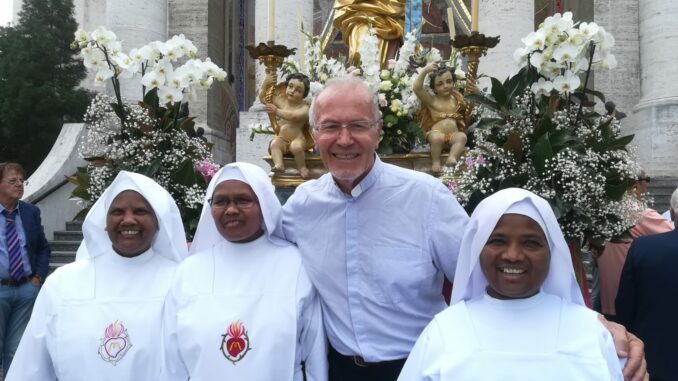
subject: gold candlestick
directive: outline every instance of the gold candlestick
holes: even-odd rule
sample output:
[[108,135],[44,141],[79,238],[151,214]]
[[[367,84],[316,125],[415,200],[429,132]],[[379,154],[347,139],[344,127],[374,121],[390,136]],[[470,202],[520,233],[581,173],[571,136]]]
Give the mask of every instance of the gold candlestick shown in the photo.
[[[245,46],[253,59],[258,59],[260,63],[264,65],[268,71],[275,75],[277,72],[277,68],[282,65],[286,57],[295,54],[295,48],[290,49],[283,45],[277,45],[272,41],[268,41],[268,44],[260,43],[256,47],[251,45]],[[278,134],[279,128],[277,121],[274,115],[269,114],[268,116],[275,133]],[[271,86],[267,91],[265,95],[265,101],[269,104],[272,100],[275,86]]]
[[466,77],[465,94],[477,93],[478,91],[476,86],[477,82],[477,73],[480,57],[486,55],[487,50],[496,46],[500,40],[500,36],[492,37],[486,36],[475,31],[468,35],[457,35],[455,39],[451,41],[453,47],[459,49],[463,56],[468,56],[468,67]]

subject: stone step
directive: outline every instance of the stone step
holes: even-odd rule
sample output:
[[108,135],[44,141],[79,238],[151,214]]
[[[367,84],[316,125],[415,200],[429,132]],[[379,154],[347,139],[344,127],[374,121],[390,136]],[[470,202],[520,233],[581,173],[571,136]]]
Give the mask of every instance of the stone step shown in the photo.
[[53,251],[51,252],[50,261],[50,265],[53,264],[63,264],[73,262],[75,259],[76,252],[72,251]]
[[74,231],[64,230],[66,231],[61,230],[63,231],[55,231],[54,234],[54,240],[61,241],[75,241],[79,242],[83,240],[83,235],[82,231],[78,231],[72,230]]
[[50,245],[52,252],[67,251],[76,252],[80,244],[80,241],[52,240],[54,241],[50,241]]
[[66,222],[66,230],[69,231],[81,231],[82,229],[82,221],[68,221],[70,222]]

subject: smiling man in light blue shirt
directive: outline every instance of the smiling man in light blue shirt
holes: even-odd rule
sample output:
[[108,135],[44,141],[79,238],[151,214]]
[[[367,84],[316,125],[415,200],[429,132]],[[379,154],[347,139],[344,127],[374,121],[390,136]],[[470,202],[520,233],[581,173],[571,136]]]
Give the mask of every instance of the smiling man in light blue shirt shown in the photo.
[[441,292],[444,276],[453,279],[461,239],[468,217],[451,193],[436,179],[428,175],[382,163],[375,154],[381,130],[379,110],[373,95],[361,81],[353,77],[332,80],[315,99],[310,114],[316,147],[330,173],[300,186],[284,207],[283,226],[285,237],[300,247],[306,268],[321,297],[325,326],[332,349],[330,356],[330,381],[395,380],[405,360],[421,332],[434,315],[447,307]]

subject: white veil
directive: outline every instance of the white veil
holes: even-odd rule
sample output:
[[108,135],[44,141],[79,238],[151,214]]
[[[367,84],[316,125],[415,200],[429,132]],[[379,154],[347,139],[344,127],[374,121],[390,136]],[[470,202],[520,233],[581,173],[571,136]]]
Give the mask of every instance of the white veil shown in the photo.
[[544,292],[559,296],[565,300],[578,304],[585,305],[574,272],[569,250],[556,218],[548,202],[540,197],[526,190],[517,188],[508,188],[500,191],[483,200],[476,208],[471,216],[462,240],[451,300],[451,304],[475,298],[485,293],[487,283],[479,264],[480,253],[501,216],[505,214],[521,214],[530,217],[540,225],[548,240],[551,258],[549,272],[540,289]]
[[76,260],[95,257],[103,254],[112,252],[112,244],[106,231],[106,219],[108,208],[118,194],[127,190],[134,190],[143,196],[152,208],[157,218],[159,230],[155,236],[151,246],[155,253],[168,258],[178,263],[187,256],[187,247],[185,235],[179,210],[172,196],[162,187],[151,179],[140,174],[125,171],[121,171],[89,211],[83,223],[83,231],[84,239],[77,251]]
[[217,229],[211,214],[208,200],[211,198],[217,185],[226,180],[238,180],[248,184],[252,188],[258,199],[263,218],[265,232],[270,242],[279,246],[287,246],[291,243],[272,235],[281,224],[281,205],[275,193],[275,189],[265,171],[256,165],[242,162],[235,162],[226,165],[216,173],[210,182],[206,192],[205,200],[190,252],[194,253],[209,249],[215,244],[224,239]]

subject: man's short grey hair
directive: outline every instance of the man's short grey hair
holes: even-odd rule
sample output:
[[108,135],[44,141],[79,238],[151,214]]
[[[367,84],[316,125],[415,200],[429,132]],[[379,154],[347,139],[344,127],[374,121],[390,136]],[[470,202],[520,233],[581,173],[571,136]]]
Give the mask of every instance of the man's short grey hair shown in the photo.
[[[330,88],[338,85],[347,84],[356,88],[363,88],[368,94],[372,94],[372,92],[365,82],[358,78],[352,75],[347,75],[345,76],[333,78],[326,82],[325,87],[314,96],[309,111],[309,123],[312,128],[316,128],[316,109],[315,111],[316,101],[320,95]],[[372,96],[372,108],[373,122],[381,118],[378,97],[376,94]],[[349,97],[353,95],[349,93],[344,95]]]
[[671,208],[673,209],[675,213],[678,213],[678,188],[676,188],[676,189],[673,193],[670,202]]

